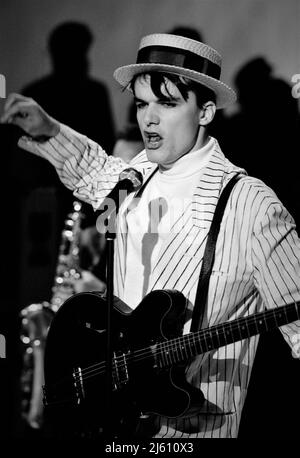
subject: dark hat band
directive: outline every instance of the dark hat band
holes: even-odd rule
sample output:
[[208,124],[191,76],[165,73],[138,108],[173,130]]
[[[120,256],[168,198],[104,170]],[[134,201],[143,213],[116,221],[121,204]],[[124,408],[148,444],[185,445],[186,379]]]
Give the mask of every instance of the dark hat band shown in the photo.
[[201,56],[187,50],[172,47],[155,45],[156,46],[147,46],[139,50],[136,63],[141,64],[154,63],[158,64],[171,65],[188,69],[198,72],[219,80],[221,71],[220,66]]

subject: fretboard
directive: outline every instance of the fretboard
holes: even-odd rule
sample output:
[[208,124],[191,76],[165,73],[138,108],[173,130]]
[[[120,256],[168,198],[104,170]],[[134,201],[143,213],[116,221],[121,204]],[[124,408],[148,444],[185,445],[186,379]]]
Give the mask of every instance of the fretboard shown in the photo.
[[158,343],[156,349],[156,356],[160,367],[164,367],[185,361],[195,356],[229,344],[276,328],[288,323],[298,320],[300,317],[300,303],[294,303],[262,312],[246,317],[240,318],[192,333],[187,334],[170,340]]

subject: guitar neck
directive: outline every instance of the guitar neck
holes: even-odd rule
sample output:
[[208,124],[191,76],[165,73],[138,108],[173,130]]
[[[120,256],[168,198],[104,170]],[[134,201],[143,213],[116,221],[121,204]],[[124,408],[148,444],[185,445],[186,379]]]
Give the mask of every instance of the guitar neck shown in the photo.
[[276,328],[296,320],[300,319],[300,302],[294,303],[274,309],[269,310],[231,321],[208,328],[160,343],[157,348],[160,358],[159,357],[161,367],[170,365],[185,361],[200,354],[229,344]]

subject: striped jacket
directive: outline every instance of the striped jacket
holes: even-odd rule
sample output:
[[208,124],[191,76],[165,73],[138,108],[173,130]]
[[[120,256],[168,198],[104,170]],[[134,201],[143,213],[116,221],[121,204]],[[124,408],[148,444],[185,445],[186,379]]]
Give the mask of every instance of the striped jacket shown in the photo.
[[[300,299],[300,244],[293,219],[271,189],[258,179],[247,176],[245,172],[232,164],[226,159],[215,139],[214,152],[195,191],[191,205],[183,211],[184,225],[178,220],[179,230],[172,231],[164,242],[153,269],[148,290],[163,289],[175,289],[181,291],[187,299],[187,320],[191,316],[207,236],[220,193],[231,177],[238,171],[244,174],[233,190],[224,214],[216,247],[216,255],[210,282],[207,305],[203,314],[202,327],[209,327],[241,317],[245,317],[268,308],[274,308]],[[157,430],[156,437],[236,437],[259,337],[254,336],[203,354],[195,358],[186,369],[187,380],[194,386],[201,389],[206,400],[201,409],[189,417],[176,419],[155,418]],[[120,172],[129,166],[120,159],[109,156],[94,142],[62,125],[60,134],[44,143],[38,143],[24,137],[19,141],[19,146],[47,159],[55,166],[62,181],[80,199],[91,203],[96,210],[103,199],[117,182]],[[134,196],[130,194],[120,209],[115,254],[115,294],[122,298],[124,285],[126,246],[126,209]],[[291,347],[299,340],[300,325],[298,321],[281,327],[282,335]],[[129,164],[142,172],[145,180],[155,166],[147,160],[146,154],[144,150]]]

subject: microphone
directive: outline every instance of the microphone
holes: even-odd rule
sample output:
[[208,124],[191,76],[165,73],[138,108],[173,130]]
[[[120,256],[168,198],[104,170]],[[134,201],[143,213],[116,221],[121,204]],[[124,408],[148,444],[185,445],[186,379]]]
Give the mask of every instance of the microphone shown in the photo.
[[140,188],[143,182],[142,174],[134,168],[127,168],[120,173],[119,180],[115,186],[106,197],[97,211],[98,215],[96,223],[96,227],[99,233],[104,233],[109,232],[111,233],[114,226],[115,219],[121,205],[129,193],[133,192]]

